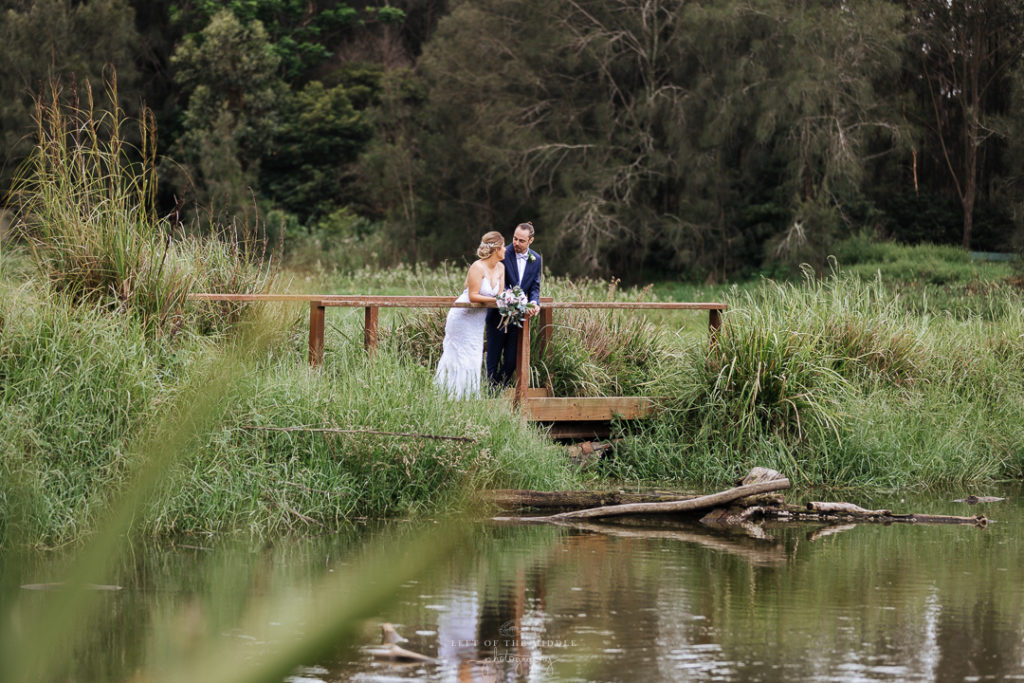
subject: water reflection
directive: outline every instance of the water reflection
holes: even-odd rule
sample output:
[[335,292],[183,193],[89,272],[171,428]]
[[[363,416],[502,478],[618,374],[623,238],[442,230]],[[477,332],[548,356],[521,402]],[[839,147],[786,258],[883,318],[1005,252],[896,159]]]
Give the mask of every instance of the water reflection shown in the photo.
[[[367,622],[360,638],[363,648],[336,651],[293,672],[291,683],[411,680],[445,681],[682,680],[944,681],[1024,679],[1024,540],[1019,532],[1024,516],[1020,488],[1004,492],[1008,500],[980,510],[933,499],[900,504],[908,510],[942,514],[986,513],[995,521],[985,530],[967,526],[767,525],[725,532],[678,521],[639,524],[579,522],[565,526],[503,526],[481,523],[452,559],[402,587],[391,607]],[[249,641],[234,625],[252,597],[310,590],[321,576],[350,564],[376,531],[333,538],[285,540],[266,546],[141,548],[117,579],[123,590],[104,592],[105,611],[74,671],[77,681],[129,680],[161,654],[150,644],[170,639],[215,638]],[[383,622],[391,622],[408,641],[401,646],[437,659],[436,663],[389,661],[374,653]],[[60,580],[49,559],[43,556],[26,578],[35,584]],[[60,599],[60,591],[28,591],[29,603]],[[258,656],[264,643],[252,641],[252,656]]]
[[[380,680],[393,676],[448,681],[619,680],[758,680],[877,681],[1002,680],[1024,678],[1024,555],[1017,530],[1023,518],[1019,493],[1003,508],[985,511],[998,522],[986,529],[941,526],[777,525],[724,534],[677,522],[641,527],[624,524],[578,523],[563,527],[488,527],[480,531],[475,547],[426,592],[406,598],[388,617],[429,635],[416,644],[424,649],[436,648],[441,664],[405,673],[361,660],[334,662],[338,680],[354,676]],[[909,507],[939,514],[964,514],[962,507],[934,501]]]

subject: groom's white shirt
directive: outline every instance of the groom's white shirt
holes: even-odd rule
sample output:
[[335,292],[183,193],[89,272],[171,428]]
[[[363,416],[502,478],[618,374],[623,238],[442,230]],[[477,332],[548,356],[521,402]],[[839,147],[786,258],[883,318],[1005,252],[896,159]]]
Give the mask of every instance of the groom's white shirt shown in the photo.
[[518,280],[521,284],[527,263],[528,261],[529,251],[525,252],[527,253],[520,255],[517,251],[516,256],[516,262],[518,274]]

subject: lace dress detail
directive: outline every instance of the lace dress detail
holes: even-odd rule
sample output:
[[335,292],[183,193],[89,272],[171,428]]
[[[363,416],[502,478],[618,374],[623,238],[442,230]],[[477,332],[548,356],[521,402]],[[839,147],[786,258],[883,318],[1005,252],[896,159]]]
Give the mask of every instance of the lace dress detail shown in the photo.
[[[452,397],[458,399],[472,398],[480,396],[481,374],[482,374],[485,321],[488,309],[484,308],[451,308],[446,321],[442,355],[439,361],[434,382]],[[498,292],[494,290],[487,278],[483,277],[480,288],[480,295],[496,296]],[[468,288],[456,299],[456,303],[469,302]]]

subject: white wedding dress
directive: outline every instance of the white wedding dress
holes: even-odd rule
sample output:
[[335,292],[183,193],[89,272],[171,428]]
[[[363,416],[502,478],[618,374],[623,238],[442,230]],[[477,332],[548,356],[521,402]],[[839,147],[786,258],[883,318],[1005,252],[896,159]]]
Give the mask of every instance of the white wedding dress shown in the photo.
[[[452,397],[458,399],[479,397],[482,371],[485,321],[489,308],[451,308],[446,321],[442,355],[439,361],[434,382]],[[486,277],[482,277],[479,294],[486,296],[496,296],[498,293]],[[457,303],[469,302],[469,292],[468,288],[456,299]]]

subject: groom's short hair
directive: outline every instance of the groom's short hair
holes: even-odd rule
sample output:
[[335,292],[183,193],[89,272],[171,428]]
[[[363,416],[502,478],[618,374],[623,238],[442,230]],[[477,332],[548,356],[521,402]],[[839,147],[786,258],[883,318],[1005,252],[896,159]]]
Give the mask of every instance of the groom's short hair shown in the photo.
[[521,223],[516,226],[516,229],[523,229],[529,232],[530,237],[534,237],[535,230],[532,222],[526,221],[528,222]]

